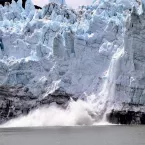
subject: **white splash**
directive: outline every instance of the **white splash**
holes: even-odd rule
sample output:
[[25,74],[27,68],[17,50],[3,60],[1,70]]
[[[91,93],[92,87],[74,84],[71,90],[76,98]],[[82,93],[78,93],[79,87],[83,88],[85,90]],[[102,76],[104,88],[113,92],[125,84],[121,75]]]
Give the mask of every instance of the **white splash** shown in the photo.
[[93,120],[93,115],[94,111],[91,104],[87,103],[83,101],[79,101],[75,102],[70,102],[69,106],[65,110],[57,107],[56,105],[53,105],[49,107],[45,107],[37,109],[38,110],[33,111],[29,114],[27,116],[23,116],[16,119],[12,120],[1,126],[2,127],[22,127],[47,126],[66,126],[85,125],[93,125],[95,122],[94,118]]

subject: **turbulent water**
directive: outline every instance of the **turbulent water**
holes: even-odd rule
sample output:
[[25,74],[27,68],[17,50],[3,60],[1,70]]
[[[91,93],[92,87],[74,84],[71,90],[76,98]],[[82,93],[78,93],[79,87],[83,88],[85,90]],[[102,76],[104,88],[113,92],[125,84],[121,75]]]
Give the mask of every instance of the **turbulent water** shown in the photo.
[[[144,0],[140,3],[133,0],[129,1],[117,0],[106,0],[94,1],[92,5],[88,6],[81,6],[77,9],[71,9],[64,3],[60,5],[59,1],[52,3],[52,2],[42,8],[42,10],[35,10],[34,6],[30,0],[26,2],[25,10],[23,9],[21,0],[19,0],[17,4],[14,0],[11,5],[8,4],[4,7],[0,6],[0,84],[3,86],[22,86],[24,90],[28,89],[35,98],[39,100],[46,97],[59,88],[70,94],[79,101],[71,100],[66,108],[58,107],[55,103],[48,106],[42,107],[32,111],[26,116],[21,116],[21,112],[17,112],[17,116],[21,117],[10,121],[1,126],[9,127],[13,126],[17,127],[22,126],[56,126],[94,125],[102,121],[105,122],[105,114],[113,109],[118,110],[122,108],[124,103],[145,104],[145,99],[144,86],[145,88],[144,77],[145,68],[144,61],[144,29],[145,25],[144,12]],[[25,106],[37,103],[32,100],[27,98],[27,103],[25,100]],[[144,111],[145,107],[133,107],[132,110]],[[12,107],[14,111],[18,103],[16,100],[16,104]],[[24,96],[23,92],[18,93]]]

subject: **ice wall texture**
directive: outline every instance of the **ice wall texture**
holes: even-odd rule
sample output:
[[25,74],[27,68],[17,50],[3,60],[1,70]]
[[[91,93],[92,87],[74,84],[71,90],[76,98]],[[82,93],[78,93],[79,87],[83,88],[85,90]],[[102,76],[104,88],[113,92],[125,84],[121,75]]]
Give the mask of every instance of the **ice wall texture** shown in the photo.
[[[141,103],[145,103],[144,88],[145,83],[144,64],[144,25],[145,17],[143,12],[141,12],[143,5],[139,5],[136,1],[110,0],[101,0],[89,6],[82,6],[75,10],[67,7],[66,5],[59,5],[55,3],[50,3],[41,10],[35,10],[31,1],[29,0],[26,5],[25,11],[20,5],[21,2],[17,3],[13,2],[11,5],[7,5],[4,7],[0,7],[0,35],[4,46],[4,50],[0,49],[0,84],[13,85],[22,85],[28,87],[35,96],[44,97],[49,93],[59,88],[63,88],[67,92],[74,95],[72,96],[88,101],[95,102],[96,111],[102,109],[109,105],[114,107],[119,106],[124,102]],[[131,10],[133,3],[140,12],[136,13],[134,8],[131,13]],[[127,22],[126,24],[126,19],[128,16]]]
[[[123,54],[121,59],[120,60],[120,69],[118,74],[117,89],[116,87],[117,93],[120,92],[119,94],[123,94],[122,97],[128,101],[138,104],[144,104],[145,102],[145,96],[144,89],[145,85],[144,78],[145,80],[144,74],[145,68],[144,63],[145,57],[144,52],[145,54],[144,37],[144,30],[145,26],[144,23],[145,19],[145,15],[144,10],[145,10],[144,3],[139,10],[141,10],[141,13],[134,7],[130,15],[127,20],[126,25],[126,29],[124,39],[124,54]],[[121,98],[121,95],[119,95],[118,99],[119,98]]]
[[48,0],[49,3],[55,3],[61,5],[65,5],[65,3],[66,5],[65,0]]

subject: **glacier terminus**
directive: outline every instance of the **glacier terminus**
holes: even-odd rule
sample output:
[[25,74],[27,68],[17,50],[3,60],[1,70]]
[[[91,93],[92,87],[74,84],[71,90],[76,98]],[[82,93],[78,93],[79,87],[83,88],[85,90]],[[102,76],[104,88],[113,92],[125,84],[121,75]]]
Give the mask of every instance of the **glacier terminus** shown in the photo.
[[31,0],[26,0],[25,7],[22,6],[23,0],[13,1],[10,3],[6,2],[4,6],[0,5],[0,120],[1,126],[8,127],[33,126],[54,126],[95,125],[104,122],[119,124],[145,124],[145,0],[133,0],[96,0],[91,5],[85,6],[80,6],[75,9],[68,6],[65,0],[49,0],[47,5],[37,10]]

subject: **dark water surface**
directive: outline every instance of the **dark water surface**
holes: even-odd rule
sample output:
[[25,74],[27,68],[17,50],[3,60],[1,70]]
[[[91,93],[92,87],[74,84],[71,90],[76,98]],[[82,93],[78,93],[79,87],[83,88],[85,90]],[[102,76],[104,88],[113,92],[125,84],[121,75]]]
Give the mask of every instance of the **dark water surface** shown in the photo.
[[58,127],[38,128],[14,128],[0,129],[0,145],[145,145],[145,126],[96,126],[92,127]]

